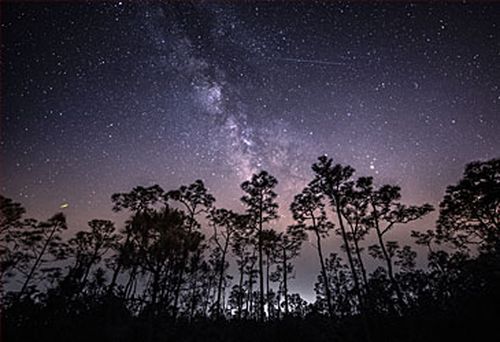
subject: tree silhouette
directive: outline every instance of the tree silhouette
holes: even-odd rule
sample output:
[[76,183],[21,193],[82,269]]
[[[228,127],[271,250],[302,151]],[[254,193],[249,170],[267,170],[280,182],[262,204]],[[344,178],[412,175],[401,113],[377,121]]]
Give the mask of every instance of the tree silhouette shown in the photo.
[[16,267],[25,259],[20,246],[23,229],[28,225],[23,218],[25,210],[20,203],[15,202],[10,199],[0,195],[0,270],[1,274],[0,287],[7,278],[14,276]]
[[116,246],[119,237],[115,232],[114,223],[108,220],[100,220],[94,219],[88,223],[91,231],[83,231],[77,232],[73,238],[69,239],[68,244],[75,261],[74,265],[72,269],[73,276],[77,276],[76,281],[79,283],[80,291],[82,291],[86,285],[87,280],[92,269],[92,267],[100,263],[102,259],[110,250]]
[[352,241],[354,252],[356,256],[356,264],[359,268],[366,293],[369,291],[367,274],[362,257],[362,248],[359,243],[368,235],[370,226],[364,224],[369,212],[369,203],[370,195],[373,190],[372,184],[373,182],[371,177],[361,177],[354,182],[346,184],[344,189],[345,205],[341,207],[341,211],[344,218],[350,229],[346,234],[349,241]]
[[262,322],[265,318],[264,303],[264,283],[263,260],[263,236],[264,224],[270,222],[278,217],[277,213],[278,205],[275,200],[277,195],[273,190],[277,184],[277,180],[271,175],[265,171],[262,171],[258,174],[254,174],[249,181],[245,181],[241,185],[242,190],[246,193],[241,199],[243,203],[247,208],[247,213],[252,219],[252,224],[254,232],[256,236],[258,252],[260,293],[259,294],[259,317]]
[[116,247],[117,251],[112,279],[109,288],[110,293],[114,290],[118,277],[123,268],[128,268],[130,271],[129,281],[125,290],[125,297],[127,293],[127,288],[130,288],[135,278],[138,265],[134,262],[133,253],[133,248],[131,238],[133,231],[131,228],[131,223],[135,216],[137,216],[154,211],[155,207],[162,202],[162,197],[164,193],[163,189],[158,185],[154,185],[146,188],[139,186],[134,188],[128,193],[117,193],[112,195],[111,199],[113,203],[113,211],[118,212],[125,210],[131,211],[131,217],[127,223],[124,232],[124,241]]
[[325,262],[322,249],[321,240],[327,237],[330,230],[334,229],[334,225],[327,219],[325,209],[324,211],[323,196],[317,187],[306,187],[301,193],[295,196],[290,208],[293,214],[293,217],[298,223],[294,230],[306,229],[305,230],[313,232],[316,238],[316,245],[318,253],[318,257],[320,262],[323,285],[325,290],[328,312],[333,317],[333,312],[332,295],[328,283],[328,279],[326,271]]
[[268,316],[272,317],[273,306],[272,305],[272,300],[273,294],[271,293],[270,282],[270,270],[272,265],[275,260],[275,256],[278,245],[278,241],[279,237],[276,231],[271,229],[264,229],[261,233],[261,237],[263,253],[265,256],[265,263],[266,267],[265,274],[265,284],[266,289],[265,302],[267,304],[267,308]]
[[[347,230],[344,221],[343,208],[347,205],[346,197],[346,193],[352,185],[351,178],[355,171],[351,166],[343,166],[339,164],[334,165],[332,160],[324,156],[320,156],[317,163],[313,164],[312,168],[315,173],[315,177],[311,185],[318,188],[329,200],[333,212],[336,216],[339,226],[344,248],[346,252],[354,283],[354,286],[360,305],[363,306],[363,299],[362,292],[358,275]],[[363,308],[361,311],[364,312]]]
[[[215,201],[215,198],[210,194],[201,180],[197,180],[188,186],[183,185],[179,189],[167,192],[164,196],[165,201],[173,200],[182,204],[186,210],[188,219],[188,231],[190,232],[199,226],[198,222],[196,220],[196,216],[203,213],[207,214]],[[187,248],[185,248],[182,258],[181,267],[178,277],[177,284],[175,288],[175,297],[173,307],[177,310],[184,275],[186,262],[188,257]]]
[[23,232],[23,243],[31,252],[27,253],[27,257],[32,260],[24,282],[19,292],[19,297],[22,297],[25,293],[30,283],[36,275],[41,265],[47,262],[45,258],[47,254],[51,254],[57,257],[58,249],[60,246],[62,232],[67,229],[66,220],[65,216],[61,213],[59,213],[50,218],[48,221],[39,223],[33,226],[33,229]]
[[493,159],[485,162],[473,162],[466,165],[463,177],[457,184],[448,187],[443,200],[440,204],[440,211],[436,229],[436,238],[441,242],[448,242],[461,249],[476,246],[485,250],[497,248],[500,240],[500,159]]
[[216,307],[216,315],[220,316],[223,309],[223,305],[221,305],[221,301],[223,292],[223,285],[225,278],[225,273],[228,266],[226,260],[227,253],[233,236],[236,232],[243,221],[240,216],[232,211],[225,209],[215,209],[210,212],[210,218],[214,232],[213,235],[213,240],[216,244],[217,264],[218,273]]
[[335,295],[331,300],[332,311],[330,315],[332,317],[340,318],[347,317],[353,313],[353,309],[356,305],[353,303],[352,288],[352,279],[350,276],[348,266],[343,263],[341,258],[335,253],[331,253],[329,257],[324,259],[326,281],[323,280],[323,276],[318,276],[318,281],[315,285],[315,290],[318,297],[318,304],[324,307],[324,299],[327,299],[327,293],[334,293]]
[[277,273],[282,275],[280,277],[282,282],[283,288],[285,315],[288,315],[290,311],[289,308],[288,280],[293,269],[293,265],[291,262],[294,258],[298,256],[303,242],[307,238],[302,226],[288,226],[286,232],[280,233],[277,237],[277,249],[275,255],[276,260],[278,264]]
[[[466,166],[463,179],[447,189],[435,229],[411,232],[416,244],[428,248],[427,268],[417,268],[417,252],[408,244],[387,240],[391,230],[402,228],[432,211],[431,205],[402,205],[400,187],[392,185],[375,186],[372,177],[352,178],[354,170],[348,166],[334,165],[330,159],[322,157],[312,166],[316,176],[293,200],[290,207],[295,222],[282,231],[272,229],[272,223],[277,217],[276,179],[263,171],[242,184],[244,213],[213,207],[214,199],[200,180],[166,193],[158,185],[134,188],[129,192],[112,195],[113,211],[127,211],[129,216],[118,234],[112,221],[93,219],[86,230],[74,232],[67,229],[65,216],[57,214],[45,222],[26,218],[22,205],[0,195],[0,222],[2,282],[2,338],[6,340],[118,340],[122,341],[149,340],[263,340],[357,341],[365,339],[384,341],[410,339],[414,342],[436,340],[469,340],[481,333],[498,334],[494,329],[498,315],[500,277],[499,230],[499,160],[472,163]],[[316,301],[308,304],[299,294],[291,293],[289,280],[295,277],[294,262],[308,233],[313,233],[321,269],[314,286]],[[364,240],[376,242],[368,248],[369,254],[382,261],[382,266],[373,269],[363,262]],[[341,239],[340,250],[325,251],[326,241],[332,229]],[[339,255],[341,249],[347,256],[345,263]]]
[[252,230],[250,229],[251,217],[247,215],[239,215],[237,228],[234,232],[233,238],[231,241],[231,248],[236,260],[239,276],[238,285],[233,286],[230,297],[230,300],[236,308],[237,317],[241,320],[243,312],[243,305],[245,297],[244,280],[245,271],[247,268],[253,257],[251,252],[249,249],[253,243],[251,234]]
[[387,272],[393,288],[397,296],[399,306],[402,311],[405,307],[405,302],[400,288],[396,280],[392,260],[399,248],[397,241],[384,241],[384,236],[397,225],[405,224],[419,219],[433,210],[433,207],[429,204],[425,204],[421,206],[406,206],[398,202],[401,198],[399,186],[384,185],[377,189],[366,193],[370,200],[371,213],[364,220],[367,226],[375,229],[377,239],[379,244],[370,246],[370,251],[375,258],[380,258],[384,260],[387,268]]
[[151,212],[159,202],[161,203],[164,192],[162,188],[158,185],[152,185],[154,186],[146,187],[138,186],[128,193],[117,193],[112,195],[111,199],[113,203],[113,211],[118,212],[126,209],[133,213]]

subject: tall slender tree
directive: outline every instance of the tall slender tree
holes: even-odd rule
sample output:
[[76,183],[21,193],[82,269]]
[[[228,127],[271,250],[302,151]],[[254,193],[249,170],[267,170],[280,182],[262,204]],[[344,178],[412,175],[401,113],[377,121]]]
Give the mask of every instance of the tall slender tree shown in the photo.
[[[165,201],[173,200],[181,204],[187,212],[188,222],[188,231],[190,232],[199,227],[199,224],[195,217],[200,214],[207,214],[215,201],[215,198],[209,193],[202,180],[198,180],[187,186],[183,185],[178,189],[167,192],[164,196]],[[186,268],[189,255],[186,253],[188,249],[184,249],[185,253],[182,255],[183,261],[181,262],[179,275],[175,291],[174,308],[177,308],[184,279],[183,279]]]
[[353,250],[355,255],[356,265],[359,270],[363,283],[364,291],[368,294],[368,276],[364,264],[362,254],[363,249],[360,245],[360,242],[369,234],[369,228],[364,222],[369,212],[369,196],[373,190],[373,179],[370,177],[361,177],[351,184],[347,183],[344,189],[345,201],[345,205],[341,207],[341,211],[344,218],[349,229],[347,233],[348,240],[352,242]]
[[158,184],[148,187],[137,186],[127,193],[116,193],[111,196],[113,204],[112,210],[115,212],[129,211],[131,215],[129,219],[125,224],[123,232],[124,239],[116,246],[117,251],[114,262],[114,268],[112,278],[108,290],[109,294],[113,292],[119,276],[123,269],[129,269],[129,283],[133,280],[138,266],[133,257],[133,247],[131,237],[133,233],[132,222],[135,216],[139,216],[146,213],[151,213],[162,202],[164,191]]
[[321,190],[328,199],[335,214],[338,222],[343,243],[347,256],[353,279],[356,292],[361,304],[362,300],[360,283],[352,251],[352,247],[348,237],[348,234],[344,220],[343,209],[347,203],[344,192],[352,186],[350,180],[355,170],[349,166],[343,166],[339,164],[334,165],[332,160],[324,156],[320,156],[317,163],[313,164],[312,168],[315,173],[315,178],[310,184]]
[[79,285],[79,290],[82,291],[85,287],[90,273],[93,267],[101,262],[102,258],[113,248],[116,246],[119,237],[115,232],[114,223],[108,220],[102,220],[94,219],[89,222],[90,231],[81,231],[76,233],[75,237],[71,238],[68,242],[69,247],[75,259],[75,263],[72,269],[73,275],[79,279],[75,279]]
[[275,257],[278,264],[278,273],[281,273],[281,279],[283,287],[283,291],[285,315],[289,315],[289,303],[288,280],[293,269],[293,265],[291,262],[294,258],[298,256],[303,242],[307,237],[304,229],[300,226],[288,226],[286,231],[279,234],[277,242],[277,249],[275,252]]
[[305,187],[301,193],[295,196],[290,208],[293,214],[293,217],[299,224],[293,228],[297,231],[304,230],[313,232],[316,239],[316,244],[321,270],[321,277],[325,290],[328,312],[329,316],[333,316],[333,312],[332,295],[328,281],[321,241],[329,235],[329,233],[334,227],[333,223],[328,220],[326,214],[323,201],[324,196],[317,187]]
[[264,301],[264,282],[263,259],[263,236],[264,224],[268,223],[278,218],[277,209],[278,211],[278,205],[276,201],[277,194],[273,191],[278,182],[272,175],[265,171],[261,172],[252,176],[251,180],[243,182],[241,185],[242,190],[246,193],[241,199],[247,209],[247,213],[252,219],[254,234],[257,240],[258,260],[259,282],[260,287],[259,300],[259,318],[262,322],[265,318]]
[[215,209],[210,212],[210,219],[213,229],[213,236],[212,238],[216,245],[216,253],[218,257],[217,264],[217,271],[218,275],[217,284],[217,291],[215,307],[216,311],[216,316],[220,316],[223,310],[224,305],[221,304],[223,292],[223,286],[225,278],[225,274],[228,267],[226,259],[229,249],[230,243],[233,237],[242,221],[238,214],[226,209]]
[[333,165],[333,160],[325,156],[318,157],[318,162],[312,165],[315,177],[310,185],[319,189],[328,199],[333,212],[337,219],[339,225],[339,229],[343,242],[343,246],[346,253],[354,285],[354,289],[358,301],[366,338],[370,342],[371,336],[364,296],[357,271],[351,244],[345,222],[343,211],[347,203],[346,198],[346,194],[352,186],[352,182],[351,178],[355,171],[352,167],[338,164]]
[[369,227],[375,229],[378,245],[370,247],[372,254],[381,258],[385,261],[388,275],[395,293],[396,293],[400,310],[405,309],[405,304],[402,292],[396,280],[392,259],[398,249],[398,244],[394,241],[384,241],[384,236],[397,225],[404,224],[417,220],[421,218],[433,210],[433,207],[429,204],[425,204],[421,206],[407,206],[400,203],[399,201],[401,197],[399,186],[384,185],[368,194],[370,201],[371,212],[365,219],[365,224]]
[[245,271],[252,259],[252,254],[250,249],[252,244],[252,239],[250,226],[252,221],[250,215],[238,215],[238,221],[239,221],[231,241],[231,249],[233,254],[236,258],[236,262],[239,276],[238,285],[235,285],[232,290],[231,296],[237,307],[237,314],[238,320],[242,318],[245,295],[244,282]]
[[273,310],[272,305],[272,293],[270,285],[270,277],[271,273],[270,271],[273,264],[275,260],[275,256],[278,245],[279,239],[278,234],[275,230],[271,229],[264,229],[262,232],[262,238],[263,250],[265,258],[265,286],[266,288],[265,303],[267,306],[267,311],[270,318]]
[[23,232],[23,244],[32,251],[30,257],[32,261],[25,279],[18,295],[20,299],[25,293],[30,283],[36,275],[41,265],[48,261],[46,259],[47,255],[51,254],[57,258],[60,245],[62,240],[61,233],[67,229],[66,218],[62,213],[58,213],[45,222],[41,222],[34,227],[34,229]]

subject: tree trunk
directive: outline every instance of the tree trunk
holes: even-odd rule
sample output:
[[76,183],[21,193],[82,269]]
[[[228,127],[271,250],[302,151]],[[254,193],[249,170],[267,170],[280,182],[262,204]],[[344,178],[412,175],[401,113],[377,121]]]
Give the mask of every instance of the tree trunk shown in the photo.
[[285,306],[285,313],[287,317],[289,313],[288,300],[288,296],[287,277],[288,277],[287,270],[287,265],[286,250],[283,246],[283,284],[284,288]]
[[398,305],[400,306],[400,310],[404,310],[405,304],[399,285],[396,280],[394,275],[391,258],[388,253],[383,240],[383,235],[380,229],[376,208],[373,206],[375,217],[375,225],[377,236],[384,258],[386,262],[388,274],[392,287],[396,294],[398,301]]
[[358,240],[355,236],[354,231],[352,231],[353,235],[353,239],[355,248],[355,252],[357,257],[360,268],[361,273],[365,289],[366,294],[367,293],[369,292],[368,285],[368,280],[365,267],[364,266]]
[[246,307],[251,318],[253,315],[253,270],[254,264],[252,264],[250,268],[249,277],[249,281],[247,299],[247,303]]
[[[174,303],[173,307],[174,309],[173,318],[176,319],[178,312],[178,302],[180,297],[181,287],[182,289],[183,278],[187,262],[189,252],[184,248],[180,265],[180,271],[177,282],[174,292]],[[190,213],[190,221],[188,231],[191,234],[194,223],[194,218],[195,208],[193,208]]]
[[19,293],[18,297],[21,298],[29,284],[44,254],[57,229],[57,225],[54,225],[53,229],[52,230],[44,244],[41,251],[37,258],[28,275]]
[[263,222],[262,193],[260,199],[259,221],[258,232],[258,242],[259,264],[259,280],[260,284],[259,303],[259,319],[262,323],[265,317],[264,306],[264,285],[263,262],[263,243],[262,238]]
[[338,198],[334,198],[335,200],[336,212],[341,230],[342,237],[344,242],[347,255],[353,278],[356,293],[359,301],[360,307],[360,311],[362,318],[363,326],[367,340],[367,341],[371,341],[371,336],[368,321],[368,319],[366,315],[363,295],[361,292],[359,281],[351,251],[348,240],[347,235],[342,216],[339,203]]
[[269,317],[271,317],[271,312],[270,293],[269,279],[270,263],[269,256],[266,252],[266,299],[268,314]]
[[80,282],[80,287],[79,291],[81,294],[85,288],[86,282],[90,273],[92,267],[96,261],[98,257],[98,248],[96,248],[92,256],[91,260],[86,268],[86,270],[82,279]]
[[[118,256],[117,263],[116,267],[113,274],[111,283],[110,284],[108,290],[108,295],[111,294],[115,287],[118,276],[121,271],[122,266],[122,262],[120,260],[120,256]],[[127,231],[126,239],[124,243],[124,246],[126,246],[130,243],[131,233],[130,231]]]
[[[315,233],[317,241],[318,253],[319,261],[320,259],[321,271],[323,280],[323,284],[325,291],[327,302],[328,313],[330,317],[333,317],[333,312],[332,297],[328,281],[322,250],[321,245],[321,240],[320,235],[317,229],[315,228]],[[313,223],[314,227],[316,227],[314,220]]]
[[342,217],[342,214],[338,203],[338,199],[335,199],[336,206],[336,210],[343,241],[345,246],[346,252],[354,283],[357,294],[361,303],[362,302],[359,281],[355,266],[354,261],[348,239],[347,234]]
[[217,299],[216,303],[217,313],[217,317],[220,317],[221,307],[221,302],[222,286],[224,278],[225,258],[227,251],[227,250],[229,243],[229,236],[228,236],[225,242],[224,248],[222,252],[219,274],[219,278],[217,292]]
[[240,320],[242,315],[243,301],[243,293],[244,295],[243,286],[244,267],[243,260],[240,269],[239,291],[238,300],[238,317]]

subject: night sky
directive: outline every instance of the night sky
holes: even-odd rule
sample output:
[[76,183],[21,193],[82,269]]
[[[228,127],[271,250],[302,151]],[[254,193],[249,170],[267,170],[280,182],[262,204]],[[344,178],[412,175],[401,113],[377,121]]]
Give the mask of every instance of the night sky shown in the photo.
[[[1,194],[23,203],[30,216],[43,219],[63,209],[73,230],[84,229],[87,221],[93,217],[123,220],[111,211],[110,195],[131,190],[133,186],[159,184],[167,191],[201,178],[217,198],[216,205],[241,210],[239,184],[261,168],[277,177],[282,218],[276,225],[279,230],[291,222],[288,206],[293,195],[312,179],[311,165],[322,153],[356,169],[358,176],[374,175],[376,182],[401,185],[404,203],[438,205],[446,186],[459,180],[466,162],[500,157],[500,4],[377,4],[355,3],[333,4],[268,3],[226,4],[219,2],[209,4],[167,3],[146,3],[2,4],[1,23],[2,66],[1,117]],[[319,268],[313,247],[306,245],[298,264],[294,289],[309,295]],[[396,233],[408,241],[409,228],[432,228],[435,215]]]

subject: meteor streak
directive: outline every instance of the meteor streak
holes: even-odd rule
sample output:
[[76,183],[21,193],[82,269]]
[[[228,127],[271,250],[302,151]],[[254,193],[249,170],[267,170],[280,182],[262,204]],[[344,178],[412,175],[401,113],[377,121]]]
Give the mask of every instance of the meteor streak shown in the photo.
[[339,66],[346,65],[346,63],[342,62],[325,61],[321,60],[302,59],[292,58],[274,58],[277,60],[286,61],[284,62],[300,63],[311,64],[326,65]]

